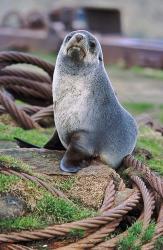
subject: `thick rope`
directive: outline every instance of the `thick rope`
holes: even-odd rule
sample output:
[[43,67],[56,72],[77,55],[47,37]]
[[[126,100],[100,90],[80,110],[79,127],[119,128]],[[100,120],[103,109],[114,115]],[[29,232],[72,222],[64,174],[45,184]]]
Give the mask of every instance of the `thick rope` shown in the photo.
[[69,223],[65,224],[59,225],[50,226],[46,228],[41,230],[29,231],[25,231],[6,234],[0,234],[0,243],[6,243],[22,241],[26,241],[37,240],[47,238],[51,238],[58,235],[64,235],[71,231],[73,229],[82,229],[86,231],[89,231],[90,229],[94,229],[94,230],[101,226],[105,225],[108,223],[121,218],[124,214],[128,213],[128,211],[132,210],[140,200],[140,193],[136,190],[128,199],[119,205],[114,208],[109,210],[110,211],[105,212],[101,215],[95,217],[82,220]]
[[44,188],[48,190],[46,191],[49,191],[52,195],[57,196],[64,199],[69,201],[69,200],[64,193],[63,193],[59,190],[53,187],[52,187],[45,182],[39,178],[35,176],[30,175],[26,173],[14,171],[14,170],[4,167],[0,167],[0,173],[2,173],[8,175],[15,175],[25,180],[29,180],[34,182],[39,186]]
[[27,79],[14,76],[1,76],[0,79],[0,87],[2,86],[6,88],[10,88],[10,86],[14,86],[15,85],[20,87],[18,88],[23,87],[28,88],[30,90],[35,90],[35,91],[41,93],[48,101],[48,99],[52,100],[52,94],[51,85],[49,85],[45,83],[42,82],[42,83],[32,80],[29,80]]
[[31,64],[37,66],[42,69],[46,72],[47,72],[51,79],[52,79],[53,75],[54,67],[53,65],[49,63],[37,58],[37,57],[29,55],[24,53],[19,52],[1,52],[0,55],[0,68],[2,69],[7,66],[9,66],[13,64],[21,64],[19,63]]
[[155,174],[146,166],[140,161],[136,159],[131,155],[129,155],[125,157],[123,161],[126,167],[132,167],[136,170],[140,172],[140,174],[143,174],[145,179],[146,179],[151,186],[153,188],[160,194],[163,199],[163,178],[160,177]]
[[142,250],[150,250],[154,249],[155,244],[157,239],[162,236],[163,236],[163,201],[162,203],[159,214],[156,227],[155,232],[155,234],[152,239],[151,242],[148,243],[142,246]]
[[112,179],[106,189],[105,193],[105,197],[104,198],[103,203],[99,211],[101,212],[105,212],[106,211],[113,206],[115,198],[115,192],[116,194],[115,187],[113,180]]
[[[154,207],[154,199],[151,193],[149,193],[144,183],[138,176],[136,176],[132,177],[132,179],[136,184],[140,190],[143,198],[144,206],[143,227],[145,230],[149,224]],[[100,244],[96,247],[94,248],[95,250],[104,249],[114,249],[115,247],[118,243],[120,239],[128,235],[128,230],[111,239]],[[142,216],[138,219],[141,220],[142,220]]]
[[12,76],[26,79],[35,81],[39,82],[43,82],[46,83],[51,84],[51,79],[47,76],[43,74],[30,71],[18,69],[4,69],[0,70],[0,77],[5,76]]
[[25,129],[30,129],[37,128],[40,126],[32,120],[29,115],[24,112],[24,111],[19,109],[12,100],[8,96],[4,94],[0,91],[0,102],[5,108],[8,112],[18,124],[19,124]]

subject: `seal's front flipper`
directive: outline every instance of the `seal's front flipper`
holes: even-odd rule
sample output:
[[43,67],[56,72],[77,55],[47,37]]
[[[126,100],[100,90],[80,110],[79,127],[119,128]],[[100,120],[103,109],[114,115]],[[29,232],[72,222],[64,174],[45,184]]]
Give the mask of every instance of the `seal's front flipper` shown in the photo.
[[20,139],[16,137],[13,138],[17,141],[16,142],[20,148],[41,148],[37,146],[29,143]]
[[73,137],[61,161],[60,165],[60,169],[63,171],[71,173],[75,173],[77,172],[84,167],[87,167],[89,164],[92,154],[91,152],[88,152],[88,150],[86,146],[88,140],[81,135],[79,133],[78,135]]
[[58,151],[62,150],[66,150],[65,149],[62,144],[59,138],[57,131],[55,130],[54,134],[53,135],[49,141],[43,146],[43,148],[51,150],[60,150]]

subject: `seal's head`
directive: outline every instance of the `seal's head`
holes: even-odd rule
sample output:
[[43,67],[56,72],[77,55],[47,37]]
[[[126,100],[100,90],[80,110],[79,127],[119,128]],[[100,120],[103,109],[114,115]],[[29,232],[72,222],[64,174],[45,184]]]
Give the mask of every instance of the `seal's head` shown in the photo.
[[70,33],[66,36],[63,42],[59,53],[63,54],[62,55],[62,57],[69,58],[70,61],[78,63],[77,62],[83,63],[81,62],[88,63],[93,63],[98,61],[99,62],[103,61],[103,57],[102,50],[100,44],[96,38],[90,33],[88,31],[82,30],[78,30]]

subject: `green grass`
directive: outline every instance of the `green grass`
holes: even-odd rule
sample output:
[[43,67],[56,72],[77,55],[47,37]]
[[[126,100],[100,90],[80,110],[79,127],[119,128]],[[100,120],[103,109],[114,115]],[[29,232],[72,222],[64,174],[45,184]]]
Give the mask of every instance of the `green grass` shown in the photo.
[[[43,129],[24,130],[24,129],[17,127],[13,127],[9,125],[5,125],[1,123],[0,124],[0,140],[13,141],[14,141],[14,137],[17,137],[21,139],[29,142],[38,146],[42,146],[43,145],[48,141],[50,132],[52,131],[49,130],[47,128],[46,133],[46,135]],[[47,133],[48,131],[49,131],[49,133]]]
[[148,227],[144,232],[141,238],[141,242],[144,244],[150,241],[152,238],[154,234],[155,230],[155,225],[156,227],[155,223],[151,222]]
[[124,102],[123,105],[127,110],[135,114],[145,113],[146,112],[150,110],[153,110],[155,107],[155,105],[151,103],[147,103],[141,102],[137,103],[131,102]]
[[131,69],[129,69],[130,71],[139,75],[140,75],[150,78],[163,80],[163,71],[158,69],[146,68],[141,67],[137,66],[132,67]]
[[32,173],[31,169],[29,165],[20,160],[16,159],[15,158],[8,155],[0,155],[0,165],[10,168],[12,168],[18,171],[20,171],[20,170],[30,174],[32,174]]
[[159,237],[156,241],[154,246],[154,250],[162,250],[163,244],[163,236]]
[[82,238],[84,235],[84,230],[82,229],[73,229],[69,232],[69,236],[75,238],[73,237],[78,238]]
[[163,105],[150,103],[148,102],[124,102],[122,106],[132,114],[135,115],[139,115],[144,113],[148,114],[155,120],[162,124],[163,124]]
[[130,234],[120,240],[118,246],[118,250],[130,250],[128,249],[135,250],[139,250],[140,248],[140,247],[135,245],[135,241],[137,240],[137,236],[133,235],[134,234]]
[[143,232],[142,222],[135,222],[128,230],[128,235],[124,237],[121,239],[120,240],[118,244],[118,250],[141,250],[141,246],[149,242],[152,238],[154,234],[155,230],[155,223],[153,222],[151,222],[147,228]]
[[18,217],[13,219],[8,219],[0,220],[0,231],[2,232],[8,230],[6,231],[18,230],[31,229],[35,229],[40,228],[46,226],[46,223],[43,221],[38,217],[33,215],[29,215],[29,216]]
[[44,60],[53,64],[55,63],[56,59],[56,53],[52,52],[54,53],[45,53],[38,51],[34,51],[36,52],[30,52],[30,54],[40,58]]
[[0,190],[1,194],[3,192],[9,192],[9,191],[13,185],[17,183],[19,179],[19,177],[13,175],[9,176],[5,175],[0,173]]
[[[163,150],[162,152],[163,144],[163,137],[157,134],[151,129],[147,127],[140,127],[139,130],[139,135],[137,143],[137,147],[139,148],[143,148],[151,152],[153,157],[153,158],[145,162],[151,169],[157,172],[161,175],[163,175]],[[138,157],[138,159],[143,160],[141,157]]]
[[63,191],[67,191],[71,189],[73,187],[75,180],[75,178],[70,176],[68,178],[67,176],[65,180],[55,180],[55,186],[61,190]]
[[53,195],[47,194],[38,202],[37,207],[37,213],[44,218],[48,219],[50,223],[62,223],[74,221],[86,218],[90,216],[94,216],[96,214],[95,211],[77,206],[77,205],[72,202],[70,202],[60,198],[55,197],[51,196]]

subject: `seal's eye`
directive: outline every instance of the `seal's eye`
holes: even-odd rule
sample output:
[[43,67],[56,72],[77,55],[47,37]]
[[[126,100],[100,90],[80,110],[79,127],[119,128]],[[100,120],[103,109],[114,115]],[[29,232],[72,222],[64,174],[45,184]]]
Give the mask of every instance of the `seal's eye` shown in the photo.
[[90,41],[89,44],[91,49],[94,49],[96,45],[94,41]]
[[68,42],[71,38],[72,36],[70,34],[68,37],[67,35],[66,42]]

